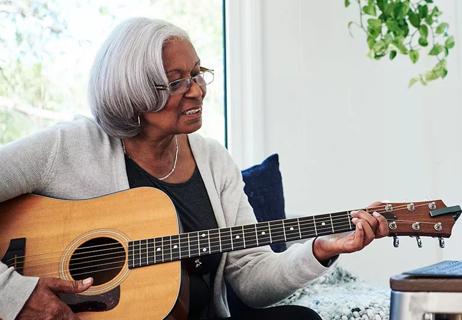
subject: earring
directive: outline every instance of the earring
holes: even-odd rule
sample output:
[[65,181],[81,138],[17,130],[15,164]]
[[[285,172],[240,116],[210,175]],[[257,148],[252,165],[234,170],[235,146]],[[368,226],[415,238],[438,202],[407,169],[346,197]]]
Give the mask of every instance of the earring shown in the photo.
[[137,119],[138,121],[138,127],[141,127],[140,115],[139,117],[139,114]]

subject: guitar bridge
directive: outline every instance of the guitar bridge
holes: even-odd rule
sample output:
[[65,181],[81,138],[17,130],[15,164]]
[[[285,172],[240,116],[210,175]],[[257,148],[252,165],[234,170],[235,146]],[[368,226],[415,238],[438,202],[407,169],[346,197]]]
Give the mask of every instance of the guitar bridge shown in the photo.
[[4,256],[1,261],[9,267],[13,267],[18,273],[23,274],[24,264],[25,252],[26,238],[18,238],[16,239],[12,239]]

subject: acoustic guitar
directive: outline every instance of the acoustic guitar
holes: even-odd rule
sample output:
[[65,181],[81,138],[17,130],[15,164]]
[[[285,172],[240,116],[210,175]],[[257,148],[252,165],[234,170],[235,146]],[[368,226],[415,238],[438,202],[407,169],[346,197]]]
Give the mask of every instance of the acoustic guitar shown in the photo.
[[[180,293],[182,273],[181,260],[219,253],[267,245],[273,243],[297,240],[355,230],[355,225],[351,221],[351,211],[338,212],[313,216],[263,222],[254,224],[184,233],[180,233],[175,209],[167,194],[153,188],[137,188],[89,200],[59,200],[36,195],[25,195],[0,204],[0,253],[3,263],[15,268],[22,275],[44,277],[57,277],[68,280],[79,280],[90,276],[94,278],[94,285],[82,294],[64,294],[60,297],[83,319],[162,319],[175,316],[172,312]],[[453,225],[461,212],[460,206],[446,207],[441,200],[409,203],[390,203],[366,210],[371,213],[376,210],[387,218],[390,234],[397,246],[397,236],[404,235],[413,236],[420,240],[420,236],[439,237],[441,247],[451,234]]]

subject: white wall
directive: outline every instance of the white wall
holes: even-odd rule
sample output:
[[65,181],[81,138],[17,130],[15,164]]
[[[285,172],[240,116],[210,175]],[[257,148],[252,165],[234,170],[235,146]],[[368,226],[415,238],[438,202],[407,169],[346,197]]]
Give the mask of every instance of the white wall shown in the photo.
[[[265,156],[275,152],[280,154],[281,170],[283,174],[287,213],[314,214],[362,207],[375,200],[405,201],[441,198],[449,205],[462,204],[462,104],[461,53],[459,47],[462,42],[462,9],[456,0],[437,1],[456,39],[456,48],[452,51],[448,61],[449,73],[447,79],[435,82],[426,87],[417,85],[410,89],[406,86],[409,79],[420,71],[425,71],[425,65],[412,66],[404,57],[395,61],[373,61],[366,57],[367,50],[363,34],[357,29],[353,39],[347,32],[347,22],[358,17],[355,5],[345,10],[343,1],[289,0],[231,0],[229,4],[229,56],[231,152],[243,167],[258,162]],[[445,259],[462,259],[462,222],[458,222],[446,249],[440,250],[435,239],[423,239],[424,248],[418,249],[414,239],[401,239],[401,248],[393,248],[391,238],[379,240],[361,252],[341,257],[341,264],[365,278],[386,285],[390,276],[399,272]],[[261,86],[252,91],[246,84],[261,80]],[[245,61],[255,72],[243,77]],[[249,119],[256,122],[257,132],[249,127]],[[241,25],[239,33],[233,33],[233,24]],[[247,16],[238,16],[239,10],[246,10]]]

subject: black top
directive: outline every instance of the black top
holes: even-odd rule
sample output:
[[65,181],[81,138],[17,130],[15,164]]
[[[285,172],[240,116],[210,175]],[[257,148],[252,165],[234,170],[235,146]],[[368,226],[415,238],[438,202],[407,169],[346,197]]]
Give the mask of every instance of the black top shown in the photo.
[[[143,187],[154,187],[163,191],[170,197],[176,209],[183,231],[186,232],[208,229],[213,229],[218,227],[213,211],[203,180],[197,167],[189,180],[183,183],[175,184],[164,182],[152,176],[142,168],[134,161],[127,156],[125,156],[126,169],[130,188]],[[211,301],[214,277],[222,254],[216,254],[192,259],[185,262],[191,266],[188,268],[190,277],[190,308],[189,312],[190,318],[199,318],[206,317],[209,312],[208,307]]]

